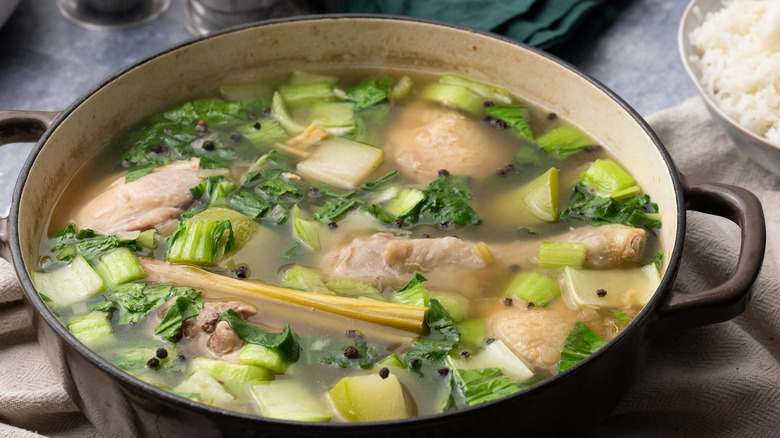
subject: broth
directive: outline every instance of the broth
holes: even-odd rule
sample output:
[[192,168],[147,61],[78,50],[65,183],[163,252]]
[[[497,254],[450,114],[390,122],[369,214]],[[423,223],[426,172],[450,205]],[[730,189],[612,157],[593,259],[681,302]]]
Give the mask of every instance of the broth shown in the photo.
[[[278,80],[222,87],[217,93],[154,114],[116,140],[113,164],[93,163],[69,185],[52,215],[34,283],[59,317],[79,339],[110,362],[142,380],[191,399],[242,412],[303,421],[376,421],[434,414],[510,395],[572,366],[619,333],[641,309],[657,287],[660,251],[655,233],[661,222],[655,206],[604,148],[573,125],[494,86],[451,75],[436,76],[362,71],[335,74],[295,72]],[[138,201],[132,190],[150,180],[149,195]],[[279,293],[302,300],[295,304],[279,298]],[[274,285],[260,292],[244,285]],[[149,201],[148,210],[135,207]]]

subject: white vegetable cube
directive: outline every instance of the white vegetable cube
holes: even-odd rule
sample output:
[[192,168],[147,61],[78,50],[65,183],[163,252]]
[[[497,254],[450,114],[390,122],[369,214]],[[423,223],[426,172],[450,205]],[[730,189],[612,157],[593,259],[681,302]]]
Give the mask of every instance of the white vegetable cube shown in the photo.
[[82,300],[89,296],[102,292],[105,287],[102,279],[81,255],[76,255],[69,264],[51,272],[43,272],[35,271],[31,273],[32,280],[39,293],[48,297],[51,301],[50,305],[54,308],[65,307]]
[[561,274],[561,284],[562,294],[569,304],[579,307],[598,307],[619,308],[629,304],[645,305],[657,288],[660,282],[660,274],[653,263],[640,268],[601,270],[585,270],[569,267],[564,268]]
[[330,397],[335,407],[344,418],[350,421],[381,421],[402,419],[409,417],[401,384],[395,375],[391,374],[384,379],[377,374],[350,376],[342,378],[329,392]]
[[285,420],[314,422],[330,420],[332,415],[323,402],[313,396],[301,381],[294,380],[275,380],[267,382],[260,382],[253,385],[251,391],[265,417]]
[[319,143],[310,155],[297,164],[297,171],[305,177],[317,180],[341,189],[354,189],[363,184],[382,164],[384,157],[384,153],[380,148],[342,138],[332,138]]
[[204,371],[197,370],[183,380],[180,384],[172,389],[176,392],[189,393],[195,393],[199,395],[200,400],[204,403],[211,405],[222,405],[226,403],[232,402],[235,398],[225,390],[223,386],[219,382]]
[[499,368],[505,376],[516,383],[521,383],[526,381],[533,377],[534,373],[526,363],[509,349],[501,340],[497,339],[486,345],[476,354],[472,354],[468,359],[456,359],[450,356],[447,359],[450,366],[457,369],[470,369]]

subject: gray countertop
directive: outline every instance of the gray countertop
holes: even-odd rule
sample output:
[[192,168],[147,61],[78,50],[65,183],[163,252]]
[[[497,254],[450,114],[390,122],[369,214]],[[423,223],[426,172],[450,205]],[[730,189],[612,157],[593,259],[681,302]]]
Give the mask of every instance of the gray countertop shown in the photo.
[[[0,109],[60,111],[110,74],[161,49],[192,37],[185,28],[185,0],[173,0],[170,9],[157,20],[139,27],[118,31],[93,31],[84,29],[61,17],[55,0],[23,0],[0,32]],[[683,70],[676,46],[676,30],[687,0],[630,0],[612,25],[573,63],[615,92],[643,116],[664,108],[676,105],[697,93]],[[31,148],[32,144],[13,144],[0,148],[0,209],[5,209],[10,203],[14,182]]]

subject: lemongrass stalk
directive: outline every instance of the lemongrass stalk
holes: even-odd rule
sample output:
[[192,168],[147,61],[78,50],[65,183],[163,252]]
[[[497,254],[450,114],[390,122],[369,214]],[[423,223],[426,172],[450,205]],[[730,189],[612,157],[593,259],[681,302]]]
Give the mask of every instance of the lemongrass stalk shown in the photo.
[[186,286],[202,291],[206,297],[211,293],[227,297],[244,297],[250,300],[255,300],[259,297],[275,299],[358,320],[420,334],[423,330],[427,308],[423,307],[331,295],[324,295],[298,291],[252,281],[240,280],[210,272],[193,266],[172,264],[148,258],[138,258],[146,273],[149,281]]

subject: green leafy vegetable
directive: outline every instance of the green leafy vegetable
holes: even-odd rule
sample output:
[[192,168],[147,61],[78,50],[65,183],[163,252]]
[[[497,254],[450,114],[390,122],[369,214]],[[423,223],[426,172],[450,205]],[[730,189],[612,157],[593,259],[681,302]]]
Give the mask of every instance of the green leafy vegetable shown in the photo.
[[390,92],[391,82],[390,78],[384,78],[384,79],[368,81],[346,91],[347,96],[350,101],[354,102],[356,107],[359,109],[379,104],[387,101]]
[[336,219],[357,206],[358,202],[354,200],[344,199],[330,199],[318,210],[311,217],[321,223],[327,223]]
[[472,406],[501,398],[515,393],[523,389],[502,373],[500,369],[496,368],[485,368],[483,369],[454,369],[453,373],[462,393],[467,405]]
[[527,106],[519,105],[505,105],[503,106],[489,106],[485,108],[487,116],[495,118],[505,122],[507,127],[516,135],[526,140],[533,141],[534,137],[530,124],[530,110]]
[[481,223],[481,217],[466,202],[471,199],[471,192],[468,186],[468,176],[443,176],[430,183],[424,191],[426,198],[421,204],[418,220],[436,223],[453,223],[457,225],[477,224]]
[[422,282],[427,281],[425,277],[418,273],[415,273],[414,277],[401,289],[395,292],[391,297],[391,301],[396,303],[427,307],[429,304],[429,296],[427,290],[422,286]]
[[125,177],[125,183],[129,183],[134,181],[152,172],[156,168],[160,166],[156,163],[145,164],[147,165],[136,166],[131,168],[126,172]]
[[183,322],[190,318],[199,314],[199,307],[196,302],[185,296],[179,296],[172,302],[154,333],[171,342],[176,342],[180,335]]
[[566,339],[563,350],[561,353],[561,359],[558,365],[558,371],[561,372],[575,365],[595,352],[606,344],[606,341],[599,336],[584,324],[578,321],[575,326]]
[[172,236],[168,238],[168,248],[165,255],[166,259],[173,262],[187,263],[199,265],[216,265],[221,257],[232,249],[235,243],[235,239],[230,221],[226,220],[222,221],[216,220],[212,221],[185,221],[179,222],[177,229]]
[[270,203],[261,198],[257,195],[251,192],[245,191],[240,191],[231,195],[227,200],[227,205],[231,208],[251,218],[256,221],[259,221],[270,208]]
[[567,206],[560,214],[561,218],[571,217],[588,222],[595,226],[606,224],[615,223],[644,228],[655,233],[662,226],[657,205],[651,201],[649,195],[638,196],[622,203],[611,198],[602,198],[597,196],[584,186],[578,183],[574,187]]
[[104,294],[106,301],[94,305],[91,310],[113,311],[117,313],[117,320],[119,325],[139,322],[145,316],[162,305],[172,297],[185,297],[198,307],[202,306],[201,293],[195,289],[184,287],[175,287],[171,285],[161,285],[153,286],[143,282],[130,282],[108,289]]
[[222,313],[219,320],[228,322],[233,330],[243,339],[247,342],[278,350],[283,354],[286,360],[293,362],[298,360],[300,353],[300,341],[297,335],[291,332],[289,325],[286,325],[281,333],[274,333],[268,332],[256,326],[246,323],[233,309],[229,309]]
[[342,368],[353,368],[358,367],[366,369],[371,367],[378,359],[383,349],[380,345],[371,343],[357,343],[353,344],[341,342],[330,342],[326,348],[308,353],[311,356],[307,359],[309,363],[320,363],[337,365]]

